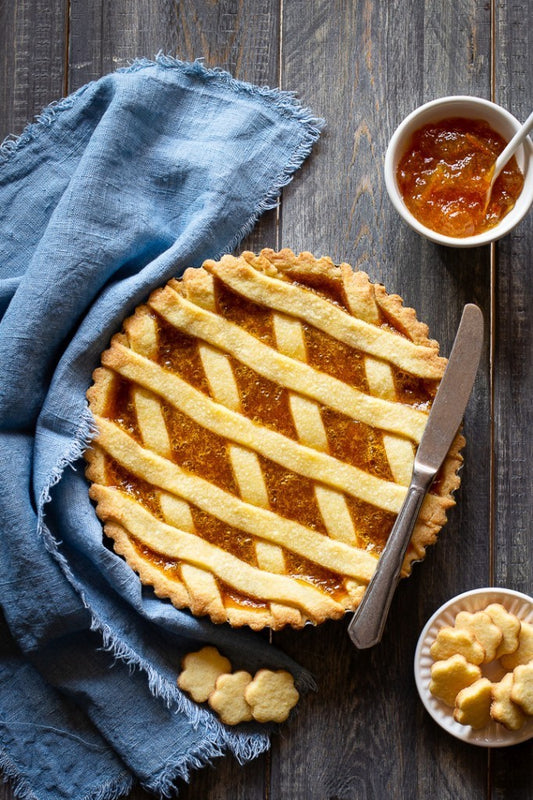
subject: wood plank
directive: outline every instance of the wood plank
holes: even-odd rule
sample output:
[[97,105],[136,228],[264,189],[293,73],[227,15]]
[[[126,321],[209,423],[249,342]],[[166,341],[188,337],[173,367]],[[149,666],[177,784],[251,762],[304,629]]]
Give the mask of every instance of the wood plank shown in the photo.
[[[495,271],[495,321],[496,343],[494,357],[494,457],[494,574],[495,584],[533,595],[533,539],[531,535],[531,490],[533,483],[533,378],[532,363],[533,345],[531,259],[533,244],[533,216],[531,212],[514,232],[497,244]],[[525,120],[533,105],[533,92],[530,54],[533,47],[533,24],[531,4],[512,3],[496,4],[495,92],[494,99],[521,120]],[[531,763],[533,759],[533,741],[513,748],[494,752],[491,797],[530,800],[533,796],[533,783],[531,779]]]
[[47,105],[63,95],[65,86],[65,55],[67,8],[67,0],[57,0],[51,3],[47,0],[19,0],[19,2],[5,2],[0,5],[0,50],[2,61],[0,84],[0,141],[6,136],[20,134],[27,123]]
[[121,67],[125,67],[137,57],[154,57],[159,50],[172,51],[175,32],[175,14],[174,3],[163,0],[152,2],[137,0],[110,3],[105,0],[70,0],[69,63],[69,91],[74,91],[86,83]]
[[[176,4],[176,14],[174,52],[182,60],[190,61],[202,58],[206,66],[219,68],[228,71],[237,79],[261,85],[276,87],[279,83],[279,3],[272,0],[222,0],[214,4],[208,0],[189,0]],[[239,249],[257,252],[264,247],[276,247],[278,243],[278,231],[277,210],[273,209],[263,215],[248,237],[243,241]]]
[[[395,127],[414,107],[434,97],[455,93],[490,95],[490,10],[475,2],[448,3],[443,0],[428,5],[419,0],[381,4],[363,0],[348,2],[285,3],[282,36],[282,86],[301,91],[314,111],[327,119],[326,132],[300,178],[283,193],[281,239],[283,245],[329,255],[363,269],[415,307],[448,354],[464,301],[476,300],[489,315],[488,249],[466,252],[437,247],[416,236],[398,217],[386,197],[382,171],[385,148]],[[489,577],[489,476],[475,468],[489,453],[488,350],[466,418],[466,433],[470,440],[459,504],[424,564],[414,567],[414,575],[399,588],[382,644],[368,652],[357,653],[347,639],[345,622],[275,636],[275,641],[308,666],[318,678],[319,695],[304,700],[297,718],[274,745],[271,797],[316,800],[325,798],[450,796],[472,800],[485,797],[487,760],[485,751],[459,747],[422,709],[413,683],[412,660],[418,633],[429,615],[445,600],[463,590],[486,583]]]
[[[235,78],[263,85],[275,86],[278,82],[279,18],[277,2],[249,2],[230,0],[214,3],[189,0],[177,4],[174,51],[180,59],[190,61],[202,57],[206,66],[228,70]],[[270,752],[243,767],[238,766],[233,758],[224,758],[212,769],[202,770],[192,777],[190,784],[180,786],[180,797],[184,800],[193,800],[200,797],[206,800],[251,800],[263,798],[270,768]],[[262,216],[252,232],[242,244],[241,249],[249,249],[256,252],[266,246],[277,247],[277,213],[273,210]]]
[[[278,81],[278,32],[279,24],[278,3],[271,0],[256,0],[246,3],[242,0],[225,0],[216,4],[208,0],[173,3],[168,0],[124,0],[110,4],[105,0],[71,0],[69,66],[69,91],[75,90],[86,83],[129,63],[139,57],[153,58],[159,51],[173,55],[187,62],[201,58],[207,66],[227,70],[236,78],[258,84],[276,86]],[[254,230],[242,244],[242,249],[258,250],[266,246],[276,246],[277,212],[273,210],[262,216]]]
[[[474,300],[481,305],[490,326],[489,250],[453,251],[423,242],[398,219],[387,199],[381,175],[385,145],[396,124],[415,106],[438,95],[465,92],[490,97],[490,9],[495,8],[496,41],[495,98],[523,119],[532,105],[529,59],[532,33],[523,2],[483,4],[474,0],[373,3],[369,0],[297,2],[226,0],[149,0],[71,0],[68,82],[64,70],[67,0],[19,0],[0,5],[0,43],[4,67],[0,81],[0,136],[20,132],[28,120],[46,104],[138,56],[152,56],[160,49],[188,60],[203,56],[208,66],[219,66],[244,79],[274,85],[278,84],[279,6],[283,9],[283,86],[298,91],[304,102],[326,118],[329,126],[295,182],[284,191],[281,215],[281,244],[350,261],[414,305],[448,353],[463,302]],[[275,642],[315,673],[320,690],[303,698],[297,713],[273,740],[273,753],[240,768],[230,756],[193,775],[190,785],[179,784],[180,798],[215,800],[308,800],[444,796],[462,800],[532,798],[530,744],[491,753],[456,742],[433,723],[418,701],[412,677],[412,659],[418,633],[429,615],[446,599],[465,589],[490,583],[492,570],[495,583],[531,593],[532,543],[529,529],[532,450],[529,432],[532,417],[530,256],[533,222],[532,216],[497,247],[494,385],[495,482],[492,520],[489,473],[479,468],[491,459],[488,345],[466,420],[467,449],[458,504],[437,544],[398,591],[382,645],[359,654],[347,639],[344,622],[275,635]],[[277,212],[269,212],[244,244],[251,249],[278,245]],[[14,800],[10,785],[0,785],[0,800]],[[148,800],[153,796],[136,788],[127,800]],[[491,560],[490,526],[494,529],[493,564]]]
[[[0,72],[0,143],[6,136],[18,136],[29,122],[46,106],[64,94],[65,80],[65,45],[67,10],[67,0],[19,0],[15,3],[11,2],[0,3],[0,50],[2,61],[2,68]],[[11,783],[0,783],[0,800],[13,800],[14,796]],[[0,623],[0,638],[5,646],[7,639],[3,619]]]
[[[243,0],[225,0],[219,3],[191,0],[175,3],[164,0],[120,0],[111,4],[103,0],[71,0],[70,24],[69,90],[73,91],[83,84],[119,67],[125,66],[137,57],[154,57],[160,50],[188,61],[203,57],[207,66],[229,70],[236,78],[264,85],[276,85],[278,76],[278,3],[271,0],[250,3]],[[213,767],[200,770],[192,775],[190,785],[180,781],[179,794],[183,800],[201,797],[207,800],[255,800],[263,797],[265,771],[269,770],[269,753],[242,768],[231,756],[216,761]],[[253,232],[243,244],[243,248],[257,250],[264,246],[276,246],[276,210],[263,216]],[[137,788],[130,795],[130,800],[148,800],[150,795]]]

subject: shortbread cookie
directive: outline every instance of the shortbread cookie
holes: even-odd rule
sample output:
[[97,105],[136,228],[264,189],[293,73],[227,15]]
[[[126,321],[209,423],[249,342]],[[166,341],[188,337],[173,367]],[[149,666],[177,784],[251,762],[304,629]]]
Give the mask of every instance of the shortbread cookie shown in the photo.
[[482,677],[481,669],[476,665],[467,662],[464,656],[457,654],[445,660],[435,662],[431,668],[431,680],[429,688],[431,693],[450,707],[454,707],[457,695],[464,688],[470,685]]
[[179,687],[186,692],[198,703],[205,702],[214,690],[217,678],[222,674],[231,672],[231,664],[229,660],[220,654],[216,647],[206,646],[199,651],[187,654],[182,661],[182,670],[177,681]]
[[485,727],[490,721],[490,709],[492,697],[492,686],[491,681],[483,677],[458,692],[455,702],[454,719],[462,725],[467,725],[475,729],[480,729]]
[[251,707],[253,718],[259,722],[276,722],[280,723],[286,720],[291,710],[298,702],[299,694],[294,685],[293,676],[288,672],[283,670],[273,671],[262,669],[255,676],[253,680],[245,689],[245,699]]
[[215,686],[215,690],[209,695],[208,702],[210,706],[218,715],[222,722],[228,725],[233,725],[252,720],[252,714],[251,709],[244,696],[245,689],[252,682],[252,677],[247,671],[238,671],[231,674],[223,674],[218,677]]
[[430,654],[435,661],[444,660],[456,654],[463,655],[467,661],[473,664],[481,664],[485,658],[485,651],[476,638],[473,632],[467,629],[460,629],[449,626],[445,626],[438,631],[436,638],[430,648]]
[[[159,596],[221,624],[276,629],[339,618],[359,605],[406,495],[416,451],[447,362],[414,311],[359,271],[307,253],[265,251],[210,260],[157,290],[127,319],[103,355],[87,397],[98,433],[87,455],[91,497],[115,549]],[[403,567],[403,576],[436,539],[459,483],[462,438],[459,434],[422,506]]]
[[513,683],[511,691],[511,700],[518,705],[525,714],[529,716],[533,716],[533,662],[517,666],[513,672]]
[[500,662],[506,670],[513,670],[520,665],[529,663],[533,658],[533,624],[526,622],[522,622],[519,637],[519,642],[518,647],[513,653],[502,656]]
[[491,618],[485,611],[480,611],[473,613],[462,611],[457,614],[455,621],[455,627],[465,629],[472,632],[485,651],[484,664],[494,660],[496,652],[503,639],[503,634],[500,628],[492,622]]
[[523,725],[525,721],[525,716],[522,711],[511,699],[511,693],[513,685],[513,673],[507,672],[499,682],[492,685],[492,701],[490,711],[491,718],[502,725],[509,730],[515,731],[520,729]]
[[491,618],[492,622],[500,628],[503,638],[495,653],[495,658],[498,659],[502,656],[507,654],[514,653],[518,647],[521,622],[516,615],[507,611],[504,606],[498,603],[493,603],[486,607],[485,611]]

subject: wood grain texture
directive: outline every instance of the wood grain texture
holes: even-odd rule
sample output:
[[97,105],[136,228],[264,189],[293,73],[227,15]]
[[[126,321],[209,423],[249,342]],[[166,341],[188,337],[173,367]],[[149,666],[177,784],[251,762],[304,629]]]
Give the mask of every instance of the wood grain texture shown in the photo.
[[[533,218],[531,212],[510,235],[497,244],[495,269],[494,416],[494,583],[533,595],[533,539],[531,525],[533,469],[533,328],[531,311],[533,300],[532,265]],[[533,10],[530,3],[523,6],[515,1],[496,5],[495,87],[494,99],[521,120],[525,119],[533,106],[531,55],[533,44]],[[533,793],[531,765],[533,758],[533,743],[529,742],[505,752],[495,751],[492,763],[491,800],[531,800]]]
[[[225,0],[215,3],[205,1],[188,0],[175,4],[175,53],[179,58],[189,61],[202,57],[206,66],[224,69],[230,72],[235,78],[257,84],[274,86],[278,85],[279,13],[278,3],[270,0]],[[263,797],[270,769],[270,752],[245,767],[240,767],[231,756],[222,760],[212,769],[194,775],[189,785],[180,786],[180,799],[191,800],[202,797],[206,800],[259,800]],[[273,210],[262,216],[252,232],[242,244],[242,248],[257,251],[266,246],[277,247],[277,212]]]
[[[464,302],[476,301],[484,311],[488,331],[483,361],[465,419],[466,457],[458,503],[437,543],[398,590],[382,644],[367,653],[355,651],[346,634],[346,621],[276,634],[274,642],[314,673],[319,691],[303,697],[294,716],[272,740],[272,752],[242,768],[229,756],[192,775],[190,783],[179,782],[181,800],[421,800],[432,796],[440,800],[533,800],[532,744],[490,753],[455,741],[434,724],[418,700],[412,673],[413,654],[420,628],[439,605],[460,591],[494,582],[531,593],[533,581],[531,515],[533,393],[530,255],[533,237],[533,216],[495,248],[496,268],[492,274],[489,248],[467,251],[441,248],[419,238],[398,218],[388,200],[382,174],[384,154],[390,135],[403,117],[422,102],[446,94],[471,93],[494,98],[523,119],[532,107],[531,73],[532,27],[525,0],[500,4],[483,0],[391,0],[382,4],[367,0],[95,0],[19,0],[0,4],[0,50],[4,64],[0,80],[0,135],[19,133],[32,116],[52,100],[140,56],[153,57],[160,49],[188,61],[202,56],[206,64],[229,70],[236,78],[295,90],[305,105],[327,120],[327,128],[294,182],[284,190],[280,210],[265,215],[243,246],[255,250],[283,245],[350,262],[413,305],[448,354]],[[148,800],[153,796],[136,788],[127,800]],[[0,785],[0,800],[14,800],[9,784]],[[491,84],[491,51],[496,57]]]
[[[174,40],[173,44],[174,52],[180,59],[189,61],[202,58],[207,67],[216,67],[228,71],[237,79],[260,85],[275,87],[279,85],[279,34],[280,24],[278,0],[223,0],[217,2],[186,0],[175,4]],[[277,209],[263,215],[251,233],[242,243],[240,250],[247,249],[256,252],[265,247],[276,247],[278,243],[278,228]]]
[[[68,84],[70,92],[114,69],[126,66],[138,57],[153,58],[159,52],[168,53],[186,61],[202,58],[206,66],[227,70],[237,78],[262,85],[278,85],[278,36],[279,24],[278,3],[271,0],[226,0],[222,2],[158,0],[150,3],[145,0],[126,0],[111,3],[106,0],[71,0]],[[277,215],[275,209],[264,216],[243,244],[243,248],[255,250],[276,244]]]
[[118,68],[128,66],[135,58],[142,57],[153,58],[159,51],[172,52],[175,33],[175,14],[174,3],[169,0],[155,0],[151,3],[144,0],[124,0],[120,2],[110,2],[106,0],[70,0],[68,79],[69,91],[73,91],[86,83]]
[[[282,71],[284,88],[305,87],[307,103],[328,121],[326,131],[300,178],[283,193],[281,244],[345,260],[404,297],[406,304],[414,306],[448,354],[464,302],[474,300],[490,315],[489,249],[466,253],[437,247],[421,239],[401,222],[388,201],[383,178],[383,161],[388,139],[403,117],[421,103],[438,96],[462,92],[490,96],[490,10],[478,3],[377,3],[361,0],[357,2],[288,3],[283,20]],[[474,467],[488,458],[490,443],[488,395],[488,346],[464,426],[470,444],[458,504],[436,546],[397,592],[383,642],[369,653],[356,653],[347,639],[345,623],[336,623],[296,635],[287,632],[273,639],[315,671],[320,688],[317,699],[303,703],[296,723],[274,744],[271,797],[304,800],[347,800],[393,797],[420,798],[432,795],[470,800],[486,796],[487,753],[460,747],[423,712],[414,687],[412,660],[418,634],[427,617],[446,599],[470,587],[486,584],[490,574],[490,487],[488,474]]]
[[19,135],[27,123],[47,105],[62,96],[65,90],[64,65],[66,46],[67,14],[67,0],[20,0],[16,2],[1,2],[0,7],[0,56],[2,64],[0,86],[0,141],[9,135]]

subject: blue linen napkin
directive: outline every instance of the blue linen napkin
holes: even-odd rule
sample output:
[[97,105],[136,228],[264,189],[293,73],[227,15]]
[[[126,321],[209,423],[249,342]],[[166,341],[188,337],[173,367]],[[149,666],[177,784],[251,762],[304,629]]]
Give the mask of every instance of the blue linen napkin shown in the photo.
[[266,637],[211,624],[156,598],[103,542],[101,526],[88,497],[82,455],[92,429],[84,395],[100,355],[123,320],[152,290],[188,267],[234,249],[264,210],[271,207],[318,137],[320,124],[291,94],[238,82],[226,73],[161,55],[154,61],[142,60],[86,86],[47,110],[17,139],[5,141],[0,151],[0,601],[5,619],[0,636],[0,766],[23,800],[105,800],[125,795],[135,782],[164,796],[193,769],[230,750],[243,763],[268,747],[268,734],[255,725],[226,729],[208,709],[196,705],[177,689],[176,680],[182,655],[208,642],[220,647],[236,668],[283,667],[291,669],[302,686],[311,680],[306,672],[268,644]]

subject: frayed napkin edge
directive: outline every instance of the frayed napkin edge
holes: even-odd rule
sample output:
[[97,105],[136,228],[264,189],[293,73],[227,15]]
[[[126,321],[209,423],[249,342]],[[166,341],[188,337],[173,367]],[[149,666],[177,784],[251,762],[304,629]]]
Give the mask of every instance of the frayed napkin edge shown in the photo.
[[[211,764],[212,760],[226,755],[227,749],[213,738],[208,738],[208,740],[202,743],[197,750],[191,752],[177,763],[168,765],[150,780],[141,782],[142,788],[160,795],[160,797],[169,798],[177,791],[177,780],[189,781],[191,771],[200,769]],[[261,735],[261,739],[253,742],[248,742],[245,755],[234,753],[238,763],[242,765],[267,751],[270,745],[270,739],[265,735]]]
[[[290,182],[292,173],[301,166],[302,162],[309,153],[325,124],[325,119],[315,116],[311,110],[300,103],[296,92],[282,89],[256,85],[252,83],[234,78],[228,71],[214,67],[206,67],[201,58],[191,61],[184,61],[161,51],[152,59],[141,57],[134,60],[127,66],[119,68],[107,75],[131,73],[154,67],[172,70],[177,69],[185,75],[215,81],[237,92],[243,92],[253,97],[265,100],[284,116],[302,123],[306,128],[303,141],[281,174],[278,192],[274,195],[275,189],[270,193],[272,197],[266,198],[264,210],[274,207],[279,191],[283,186]],[[47,105],[24,129],[20,135],[8,134],[0,144],[0,167],[4,165],[10,158],[36,138],[40,131],[50,126],[61,112],[71,108],[79,97],[105,76],[87,83],[72,93]]]
[[[51,490],[59,481],[65,469],[80,459],[95,435],[94,419],[86,407],[77,428],[63,456],[58,462],[39,498],[38,511],[38,530],[47,548],[63,569],[66,577],[76,590],[91,616],[91,629],[101,632],[104,648],[129,666],[145,671],[151,693],[187,716],[192,725],[205,724],[207,739],[197,750],[189,753],[144,784],[146,788],[167,797],[172,792],[178,779],[189,780],[190,769],[198,769],[230,750],[241,765],[267,751],[270,745],[269,732],[235,733],[229,730],[159,675],[155,669],[122,641],[97,615],[86,599],[56,541],[44,520],[44,508],[51,498]],[[246,221],[216,257],[234,250],[251,230],[264,212],[276,207],[281,191],[291,180],[311,151],[313,145],[319,138],[324,122],[298,101],[294,92],[257,86],[236,79],[229,73],[219,69],[208,69],[200,60],[185,62],[160,52],[153,61],[142,57],[116,72],[133,72],[156,66],[168,69],[179,69],[188,75],[219,81],[238,92],[244,92],[262,99],[282,114],[301,124],[302,130],[297,146]],[[0,146],[0,167],[37,137],[42,130],[52,125],[62,111],[70,108],[97,81],[92,81],[67,97],[49,104],[24,130],[20,136],[8,136]],[[15,796],[21,800],[37,800],[26,780],[6,756],[0,756],[0,769],[13,784]],[[133,784],[100,785],[83,800],[114,800],[128,792]],[[302,689],[316,689],[313,678],[304,672],[297,682]]]
[[179,69],[186,75],[219,82],[236,92],[242,92],[256,98],[263,100],[276,109],[280,114],[301,124],[303,131],[303,136],[284,167],[274,180],[271,187],[264,197],[259,201],[253,214],[216,257],[233,251],[251,231],[259,218],[263,213],[276,207],[281,191],[293,178],[294,174],[310,154],[325,125],[325,120],[314,115],[310,108],[303,106],[298,99],[296,92],[252,84],[235,78],[228,72],[219,68],[206,68],[201,58],[191,62],[182,61],[173,56],[159,52],[154,59],[140,58],[135,60],[127,67],[117,69],[117,73],[127,73],[157,66],[167,69]]
[[[325,125],[325,120],[314,115],[310,108],[303,106],[297,97],[296,92],[252,84],[235,78],[228,72],[219,68],[207,68],[201,58],[191,62],[183,61],[173,56],[159,52],[153,60],[143,57],[134,60],[128,66],[117,69],[114,74],[132,73],[155,67],[171,70],[177,69],[185,75],[218,82],[236,92],[242,92],[263,101],[278,111],[281,115],[302,124],[302,136],[288,161],[273,181],[268,191],[258,202],[252,215],[236,233],[226,247],[221,250],[217,257],[234,250],[251,231],[259,218],[263,213],[276,207],[282,190],[292,179],[305,160],[309,156]],[[20,135],[9,134],[0,145],[0,169],[37,137],[41,131],[51,126],[61,113],[73,107],[77,99],[102,78],[87,83],[71,94],[46,106],[24,129]]]
[[[145,673],[149,689],[153,696],[161,700],[166,706],[186,715],[192,726],[196,729],[201,723],[205,726],[207,735],[220,738],[223,744],[222,748],[212,739],[213,748],[208,758],[220,756],[229,748],[241,764],[255,757],[269,747],[269,735],[259,731],[234,733],[218,722],[212,714],[191,700],[173,683],[165,679],[143,658],[135,650],[125,643],[97,613],[87,599],[83,590],[70,568],[67,560],[61,551],[60,544],[47,526],[45,520],[45,506],[51,499],[51,491],[61,478],[65,469],[81,459],[97,432],[96,424],[87,406],[66,452],[56,466],[39,499],[38,522],[38,531],[47,549],[60,565],[67,579],[79,596],[91,619],[90,629],[101,634],[103,649],[132,669],[138,669]],[[178,777],[186,773],[189,756],[185,756],[181,765],[175,767]],[[191,767],[200,758],[191,756]]]

